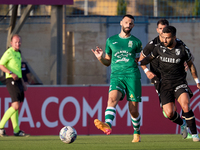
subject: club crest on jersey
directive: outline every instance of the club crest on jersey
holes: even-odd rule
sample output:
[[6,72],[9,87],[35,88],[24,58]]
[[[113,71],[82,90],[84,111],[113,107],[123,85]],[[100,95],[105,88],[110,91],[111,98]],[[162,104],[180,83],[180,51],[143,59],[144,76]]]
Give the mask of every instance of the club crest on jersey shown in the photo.
[[163,53],[167,52],[166,51],[166,49],[163,49]]
[[177,56],[180,55],[180,49],[175,49],[175,52]]
[[133,45],[133,41],[129,41],[128,46],[129,47],[131,47],[131,49]]

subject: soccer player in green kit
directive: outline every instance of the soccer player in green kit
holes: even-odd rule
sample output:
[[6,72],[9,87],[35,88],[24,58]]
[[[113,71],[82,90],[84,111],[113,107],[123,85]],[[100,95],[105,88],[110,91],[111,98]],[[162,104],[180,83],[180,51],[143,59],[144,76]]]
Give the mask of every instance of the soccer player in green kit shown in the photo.
[[130,34],[131,31],[134,26],[134,17],[131,15],[125,15],[120,23],[121,27],[121,31],[120,34],[115,35],[107,39],[105,51],[106,53],[104,58],[103,55],[103,50],[98,47],[94,51],[92,48],[92,51],[100,62],[104,65],[107,66],[111,65],[111,73],[109,93],[107,105],[105,112],[105,122],[101,122],[100,120],[96,119],[94,121],[95,126],[106,134],[109,135],[112,131],[112,123],[115,117],[116,113],[116,107],[119,101],[123,99],[126,93],[127,95],[127,99],[129,102],[129,111],[131,115],[131,118],[134,130],[134,133],[132,142],[140,142],[141,139],[140,134],[140,121],[141,117],[138,111],[138,102],[141,102],[141,75],[138,67],[135,61],[138,61],[142,48],[142,44],[139,39]]

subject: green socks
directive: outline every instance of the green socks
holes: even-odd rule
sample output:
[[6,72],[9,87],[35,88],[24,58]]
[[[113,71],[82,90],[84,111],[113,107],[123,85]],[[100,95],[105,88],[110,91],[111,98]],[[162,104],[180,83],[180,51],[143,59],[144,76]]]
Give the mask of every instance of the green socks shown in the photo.
[[112,107],[107,107],[105,113],[105,122],[111,127],[112,127],[112,123],[115,117],[116,113],[116,108]]
[[20,130],[18,122],[18,111],[17,109],[11,117],[11,121],[13,126],[14,133],[18,133]]
[[4,128],[4,127],[6,123],[9,119],[9,117],[10,119],[12,115],[16,112],[14,108],[12,107],[10,107],[4,114],[3,118],[1,120],[0,124],[0,128]]
[[140,121],[141,117],[140,114],[137,118],[133,118],[131,115],[131,119],[134,130],[134,134],[140,134]]

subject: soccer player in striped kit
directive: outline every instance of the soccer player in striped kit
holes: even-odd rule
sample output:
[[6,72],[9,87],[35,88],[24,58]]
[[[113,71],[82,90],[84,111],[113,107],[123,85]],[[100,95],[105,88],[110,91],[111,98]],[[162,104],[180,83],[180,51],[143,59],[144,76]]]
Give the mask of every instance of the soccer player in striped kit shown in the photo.
[[105,111],[105,122],[99,121],[101,120],[95,119],[94,122],[95,126],[106,134],[109,135],[112,131],[112,123],[115,117],[116,113],[116,107],[119,101],[123,99],[126,93],[127,97],[127,101],[129,102],[129,111],[131,115],[131,118],[134,130],[133,138],[132,142],[140,142],[141,137],[140,136],[140,121],[141,117],[138,111],[138,102],[141,102],[141,75],[138,67],[136,61],[138,61],[142,48],[142,44],[140,40],[134,36],[130,34],[131,31],[134,26],[134,17],[131,15],[125,15],[120,23],[121,27],[121,32],[118,34],[111,37],[107,39],[105,51],[106,53],[104,58],[103,55],[103,50],[97,46],[96,50],[91,49],[97,58],[103,65],[107,66],[111,66],[111,72],[110,83],[109,94],[108,98],[107,107]]

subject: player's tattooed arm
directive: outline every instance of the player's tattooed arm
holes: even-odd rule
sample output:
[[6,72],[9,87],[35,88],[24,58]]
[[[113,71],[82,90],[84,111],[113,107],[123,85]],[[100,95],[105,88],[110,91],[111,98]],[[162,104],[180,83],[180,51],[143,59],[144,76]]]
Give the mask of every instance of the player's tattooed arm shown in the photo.
[[139,66],[144,65],[146,65],[150,63],[154,58],[151,54],[149,55],[140,61],[138,63]]
[[196,83],[198,88],[200,89],[200,81],[199,81],[196,68],[192,60],[188,61],[190,62],[187,62],[189,68],[192,76],[194,79]]
[[191,61],[187,62],[189,68],[192,76],[194,79],[197,78],[198,78],[197,71],[195,66],[193,62],[194,61],[189,60]]
[[160,54],[158,54],[159,46],[158,46],[153,48],[151,53],[143,59],[138,62],[139,67],[140,66],[143,65],[147,65],[148,64]]
[[[156,75],[151,72],[147,67],[146,65],[142,65],[141,67],[144,71],[148,79],[151,79],[155,77]],[[144,56],[143,50],[140,55],[139,61],[143,60],[146,56],[145,54]]]

